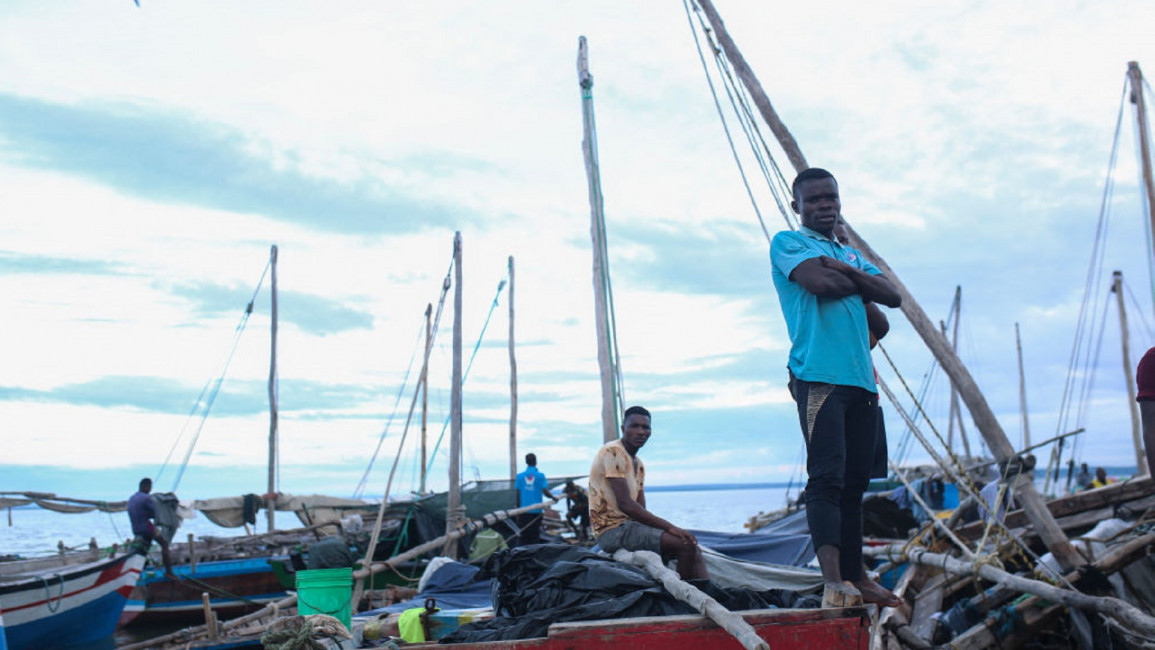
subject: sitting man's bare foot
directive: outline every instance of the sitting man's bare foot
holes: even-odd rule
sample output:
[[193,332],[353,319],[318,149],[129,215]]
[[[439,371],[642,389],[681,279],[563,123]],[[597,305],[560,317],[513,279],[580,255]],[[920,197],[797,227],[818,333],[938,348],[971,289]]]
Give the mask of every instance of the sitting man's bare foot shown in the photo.
[[876,604],[882,607],[896,607],[902,604],[902,600],[892,592],[886,589],[870,578],[865,577],[853,583],[861,594],[864,602]]

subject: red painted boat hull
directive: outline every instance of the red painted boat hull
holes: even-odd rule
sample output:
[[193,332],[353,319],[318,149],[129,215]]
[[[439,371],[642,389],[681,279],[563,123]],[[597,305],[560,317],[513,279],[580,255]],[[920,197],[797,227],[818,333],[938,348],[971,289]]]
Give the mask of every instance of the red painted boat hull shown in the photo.
[[[547,638],[451,645],[456,649],[474,648],[483,650],[742,650],[741,644],[728,633],[703,616],[690,615],[623,619],[615,621],[596,621],[561,623],[550,626]],[[868,650],[870,634],[870,619],[866,608],[790,610],[783,609],[746,611],[739,613],[774,650]],[[406,648],[444,648],[448,646],[434,644],[413,644]]]

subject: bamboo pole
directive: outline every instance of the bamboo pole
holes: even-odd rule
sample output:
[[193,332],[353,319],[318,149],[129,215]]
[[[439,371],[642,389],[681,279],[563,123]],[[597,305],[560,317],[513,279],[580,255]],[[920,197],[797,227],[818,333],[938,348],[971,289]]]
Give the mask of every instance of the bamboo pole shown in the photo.
[[[950,417],[955,418],[952,422],[952,429],[955,421],[958,425],[960,437],[963,443],[965,453],[968,460],[973,458],[967,434],[963,423],[957,388],[952,380],[951,384]],[[952,328],[952,335],[951,348],[957,355],[958,345],[958,335],[961,318],[961,285],[956,285],[956,289],[954,301],[955,311],[955,316]]]
[[278,309],[277,284],[277,270],[278,248],[273,244],[270,254],[271,276],[271,340],[270,369],[268,383],[268,392],[270,412],[268,468],[268,475],[266,499],[267,525],[269,531],[274,531],[275,525],[278,419],[276,379]]
[[[1155,178],[1153,174],[1151,162],[1151,147],[1149,139],[1149,125],[1143,89],[1144,85],[1143,77],[1138,62],[1132,60],[1128,65],[1128,75],[1131,91],[1131,100],[1134,107],[1140,152],[1140,161],[1145,191],[1146,205],[1151,226],[1151,234],[1155,237]],[[1151,291],[1155,292],[1155,286]]]
[[[987,563],[962,561],[942,554],[937,554],[915,548],[907,548],[899,543],[864,550],[868,555],[896,560],[904,559],[913,563],[940,568],[945,571],[960,575],[972,575],[976,573],[983,578],[1018,591],[1035,595],[1050,601],[1110,617],[1131,633],[1144,638],[1155,638],[1155,618],[1119,598],[1087,595],[1076,591],[1059,588],[1043,582],[1015,575]],[[1143,543],[1150,544],[1155,540],[1155,535],[1148,535]]]
[[[370,562],[376,547],[390,496],[392,483],[396,472],[418,399],[424,392],[427,386],[430,356],[432,348],[432,338],[427,338],[422,366],[421,377],[412,399],[408,412],[404,429],[398,445],[398,452],[395,456],[378,511],[377,516],[364,559],[365,564]],[[435,322],[439,325],[445,298],[451,282],[448,274],[443,283]],[[358,600],[363,586],[358,583],[355,587],[353,599]],[[427,332],[431,331],[427,325]]]
[[[958,389],[988,447],[999,461],[1009,461],[1015,457],[1014,449],[982,393],[967,369],[894,271],[844,219],[851,244],[878,268],[893,284],[902,298],[901,309]],[[729,35],[711,0],[697,0],[715,31],[724,52],[746,86],[759,110],[777,138],[797,172],[809,167],[795,140],[778,117],[761,86]],[[1066,571],[1085,563],[1046,509],[1038,492],[1025,475],[1020,475],[1016,487],[1016,492],[1040,537]]]
[[1136,393],[1135,377],[1131,360],[1129,334],[1123,289],[1123,277],[1121,271],[1114,271],[1111,291],[1116,294],[1120,322],[1122,354],[1125,382],[1127,390],[1133,442],[1137,466],[1137,475],[1147,474],[1146,461],[1142,438]]
[[517,377],[517,367],[515,353],[515,270],[514,259],[512,255],[508,257],[509,293],[509,327],[508,344],[510,364],[510,380],[511,402],[509,448],[510,458],[509,473],[511,482],[515,481],[518,467],[517,454],[517,435],[516,437],[518,404]]
[[421,428],[421,457],[420,484],[419,493],[424,494],[426,490],[427,470],[427,427],[428,405],[428,363],[432,342],[432,324],[431,320],[432,304],[428,303],[425,313],[426,327],[424,361],[419,382],[422,397]]
[[761,638],[750,624],[737,614],[728,610],[714,599],[683,580],[674,572],[663,565],[660,557],[652,551],[632,551],[620,549],[613,554],[614,560],[643,568],[672,595],[679,600],[686,603],[716,623],[732,636],[748,650],[770,650],[770,646]]
[[604,208],[602,199],[592,95],[593,78],[588,69],[588,53],[586,37],[580,36],[577,65],[579,82],[582,96],[583,132],[582,146],[587,174],[589,199],[591,210],[591,232],[593,256],[593,276],[597,341],[597,355],[601,380],[603,442],[609,442],[617,439],[617,421],[615,405],[613,362],[611,357],[609,324],[606,291],[608,268],[608,260],[605,255],[606,248],[604,240]]
[[211,607],[211,602],[210,595],[206,592],[202,592],[202,605],[204,616],[206,621],[207,635],[210,640],[215,641],[219,639],[219,632],[216,617]]
[[[461,465],[463,414],[462,375],[462,324],[463,298],[462,237],[459,230],[454,236],[454,270],[455,276],[454,299],[453,346],[451,401],[451,426],[448,497],[446,520],[447,531],[457,527],[462,517],[461,508]],[[453,560],[457,558],[456,548],[447,544],[444,553]]]
[[1025,374],[1023,360],[1022,348],[1019,323],[1015,322],[1015,335],[1019,376],[1020,407],[1023,427],[1022,448],[1027,448],[1031,446],[1025,379]]

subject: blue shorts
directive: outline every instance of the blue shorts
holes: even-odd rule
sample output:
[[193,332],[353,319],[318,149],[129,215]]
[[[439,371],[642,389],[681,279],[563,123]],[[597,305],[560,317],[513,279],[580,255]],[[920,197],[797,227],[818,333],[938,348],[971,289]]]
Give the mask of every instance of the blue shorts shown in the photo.
[[645,550],[661,554],[660,542],[663,531],[658,529],[632,520],[628,520],[619,526],[606,531],[597,537],[597,542],[601,549],[611,554],[620,548],[632,551]]

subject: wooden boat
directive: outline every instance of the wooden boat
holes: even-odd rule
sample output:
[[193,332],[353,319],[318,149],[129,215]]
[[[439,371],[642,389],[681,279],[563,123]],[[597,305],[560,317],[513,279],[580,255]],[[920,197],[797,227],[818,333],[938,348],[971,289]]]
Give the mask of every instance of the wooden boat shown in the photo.
[[0,564],[0,608],[3,624],[0,633],[0,649],[6,643],[8,650],[41,650],[96,642],[111,637],[134,584],[140,575],[146,558],[136,553],[118,553],[108,558],[79,562],[75,556],[12,561]]
[[[619,648],[677,650],[729,649],[742,647],[738,641],[715,623],[702,615],[632,618],[609,621],[591,621],[558,623],[551,626],[546,637],[513,641],[498,641],[474,644],[453,644],[457,648],[476,648],[480,650],[565,650],[573,648],[615,650]],[[866,608],[846,608],[818,610],[754,610],[740,613],[741,618],[753,627],[759,637],[775,650],[812,650],[820,648],[863,649],[869,648],[870,620]],[[406,648],[423,648],[444,647],[432,643],[408,644]]]

